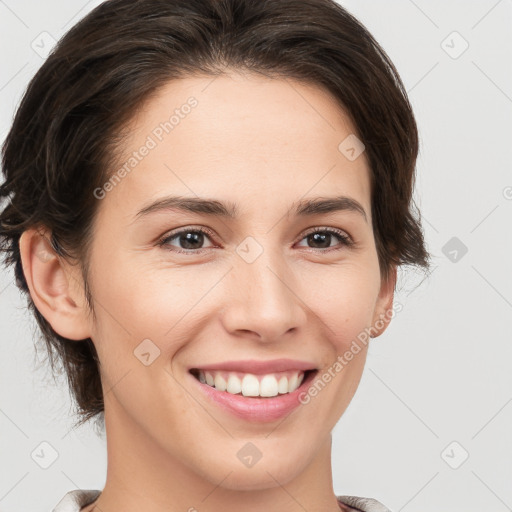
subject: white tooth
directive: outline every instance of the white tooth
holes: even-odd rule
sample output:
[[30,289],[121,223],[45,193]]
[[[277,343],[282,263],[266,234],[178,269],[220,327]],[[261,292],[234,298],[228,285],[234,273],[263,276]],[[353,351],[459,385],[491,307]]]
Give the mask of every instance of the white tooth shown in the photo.
[[300,386],[303,381],[304,377],[304,373],[300,373],[302,374],[299,374],[297,385],[297,389]]
[[219,372],[218,374],[216,374],[214,382],[215,386],[216,389],[220,391],[225,391],[227,386],[225,380]]
[[260,386],[260,396],[265,397],[272,397],[278,395],[278,386],[277,381],[274,375],[265,375],[261,381]]
[[214,386],[214,379],[212,375],[210,373],[206,372],[205,375],[207,385]]
[[236,375],[232,374],[230,374],[228,378],[226,391],[232,394],[237,394],[241,392],[242,390],[242,385],[241,381]]
[[298,373],[292,373],[294,374],[290,377],[288,385],[288,390],[290,393],[296,390],[298,386],[297,384],[298,380]]
[[279,380],[278,387],[278,391],[281,395],[282,394],[288,393],[288,378],[285,376],[284,376]]
[[206,381],[204,373],[205,372],[199,371],[199,380],[201,383],[205,383]]
[[246,374],[242,381],[242,394],[245,396],[259,396],[259,382],[256,376],[252,374]]

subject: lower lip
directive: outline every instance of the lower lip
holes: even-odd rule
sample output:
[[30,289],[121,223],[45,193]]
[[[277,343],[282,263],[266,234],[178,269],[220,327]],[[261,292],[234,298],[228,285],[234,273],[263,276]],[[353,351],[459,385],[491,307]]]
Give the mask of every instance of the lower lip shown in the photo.
[[268,422],[277,420],[289,414],[295,409],[302,405],[298,397],[305,392],[318,372],[316,371],[310,373],[307,377],[295,391],[285,394],[267,398],[255,397],[246,397],[242,395],[236,395],[226,392],[220,391],[209,385],[201,382],[189,373],[190,377],[204,394],[222,408],[240,418],[255,422]]

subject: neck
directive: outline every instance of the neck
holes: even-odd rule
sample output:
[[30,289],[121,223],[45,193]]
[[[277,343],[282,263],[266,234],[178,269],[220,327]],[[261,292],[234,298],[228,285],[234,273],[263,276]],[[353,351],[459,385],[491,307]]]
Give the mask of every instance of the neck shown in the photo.
[[[275,466],[265,466],[265,456],[249,470],[240,466],[241,470],[226,470],[214,476],[215,472],[191,467],[158,444],[143,431],[142,427],[118,410],[115,415],[105,408],[105,423],[108,457],[107,477],[105,487],[98,499],[81,512],[133,512],[143,510],[147,512],[212,512],[220,510],[224,512],[260,512],[264,510],[277,510],[289,512],[337,512],[348,509],[338,503],[332,485],[331,458],[331,438],[330,433],[313,457],[300,472],[283,464],[279,471],[271,471]],[[247,441],[239,439],[233,443],[239,447],[244,446]]]

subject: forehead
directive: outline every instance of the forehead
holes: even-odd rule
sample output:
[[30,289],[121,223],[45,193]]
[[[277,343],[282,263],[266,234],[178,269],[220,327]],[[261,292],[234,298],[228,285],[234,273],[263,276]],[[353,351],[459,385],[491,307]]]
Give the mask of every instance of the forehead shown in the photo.
[[263,206],[272,200],[293,202],[308,194],[327,195],[352,193],[369,209],[369,176],[365,154],[354,160],[349,159],[339,150],[340,143],[355,134],[355,128],[335,98],[322,88],[288,79],[273,79],[256,75],[234,74],[215,77],[190,77],[169,82],[145,102],[128,126],[128,135],[121,145],[117,165],[108,171],[122,175],[121,179],[116,179],[101,207],[115,206],[126,216],[134,215],[133,209],[149,198],[154,198],[167,192],[174,195],[219,197],[239,203],[242,196]]

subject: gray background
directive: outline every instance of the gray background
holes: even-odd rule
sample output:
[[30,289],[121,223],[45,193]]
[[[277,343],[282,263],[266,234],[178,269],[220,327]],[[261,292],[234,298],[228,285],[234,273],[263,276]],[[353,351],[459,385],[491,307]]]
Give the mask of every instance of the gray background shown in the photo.
[[[397,65],[416,113],[421,137],[416,199],[423,213],[426,240],[433,257],[433,272],[430,278],[414,272],[402,273],[396,300],[404,306],[382,337],[373,340],[359,390],[333,433],[333,470],[336,493],[376,497],[395,512],[436,511],[512,510],[512,344],[510,322],[512,310],[511,235],[512,205],[512,70],[512,0],[348,1],[341,2],[367,26]],[[71,433],[70,400],[63,375],[55,382],[34,349],[35,324],[29,316],[10,272],[0,272],[0,462],[0,512],[50,511],[69,489],[103,489],[106,473],[105,440],[95,434],[91,425]],[[101,1],[56,1],[0,0],[0,136],[3,140],[23,90],[43,60],[45,49]],[[53,462],[51,449],[41,442],[49,443],[59,454]]]

